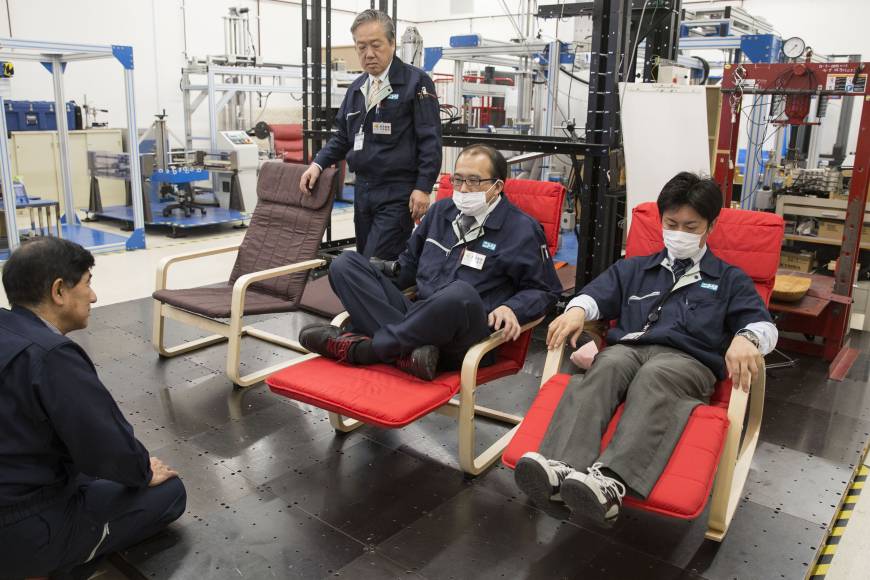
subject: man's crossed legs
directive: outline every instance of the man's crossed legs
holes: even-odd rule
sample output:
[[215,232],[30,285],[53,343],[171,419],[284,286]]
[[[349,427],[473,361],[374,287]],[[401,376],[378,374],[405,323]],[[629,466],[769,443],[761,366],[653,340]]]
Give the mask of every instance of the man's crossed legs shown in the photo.
[[459,368],[467,349],[490,335],[485,307],[477,291],[465,282],[457,280],[442,288],[426,299],[412,302],[383,274],[375,268],[358,252],[345,252],[331,263],[329,273],[330,284],[351,317],[352,332],[343,332],[335,326],[320,324],[307,326],[300,333],[300,343],[311,352],[353,364],[391,363],[411,374],[425,380],[432,380],[439,370],[454,370]]

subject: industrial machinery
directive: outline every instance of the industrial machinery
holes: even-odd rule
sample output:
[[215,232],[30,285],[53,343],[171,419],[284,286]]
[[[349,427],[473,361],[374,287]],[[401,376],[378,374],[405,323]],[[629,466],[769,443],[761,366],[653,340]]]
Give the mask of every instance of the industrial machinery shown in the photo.
[[[866,135],[870,124],[870,99],[867,87],[869,62],[814,63],[807,61],[782,64],[742,64],[726,66],[722,90],[724,96],[720,116],[720,127],[715,164],[715,178],[721,184],[726,202],[730,202],[734,177],[733,164],[735,158],[744,94],[780,100],[784,116],[781,122],[797,128],[815,122],[810,100],[833,97],[856,100],[861,103],[862,110],[856,154],[844,210],[829,207],[827,211],[842,219],[842,229],[838,236],[840,247],[833,282],[829,278],[817,280],[825,289],[816,299],[823,302],[817,311],[789,310],[777,322],[781,331],[790,331],[823,338],[823,344],[781,338],[779,343],[792,350],[822,357],[831,362],[830,373],[831,377],[843,377],[858,353],[846,344],[854,280],[858,264],[870,172],[870,138]],[[785,238],[804,242],[799,231]]]
[[213,169],[217,176],[217,186],[216,194],[222,207],[231,207],[230,198],[234,188],[239,188],[242,204],[242,211],[253,213],[257,200],[256,188],[257,184],[257,173],[259,162],[259,153],[257,145],[245,131],[220,131],[216,153],[227,155],[227,169],[223,170]]
[[403,62],[419,67],[422,66],[423,48],[423,39],[416,27],[412,26],[408,26],[405,30],[402,36],[399,56]]
[[[134,64],[132,47],[121,45],[99,46],[2,38],[0,42],[0,60],[7,62],[13,60],[35,60],[41,62],[52,77],[55,111],[66,111],[67,102],[64,96],[63,74],[69,74],[73,62],[88,59],[113,59],[123,68],[127,130],[135,136],[137,126],[135,113],[134,82]],[[128,238],[82,226],[75,206],[70,155],[70,125],[68,115],[56,114],[55,119],[57,127],[58,150],[62,190],[62,203],[61,232],[64,238],[74,240],[93,252],[145,248],[145,243],[141,186],[137,166],[131,168],[132,202],[130,212],[131,234]],[[14,191],[5,113],[0,118],[0,182],[4,191]],[[14,198],[7,195],[4,199],[4,215],[9,249],[13,250],[19,245],[19,229],[16,223],[16,212]],[[7,73],[7,78],[0,78],[0,109],[4,109],[9,80]],[[130,155],[138,158],[138,142],[133,138],[128,144]]]
[[[191,228],[227,223],[243,225],[256,203],[256,176],[258,164],[257,145],[243,131],[221,131],[221,149],[215,151],[174,149],[170,145],[170,136],[165,113],[156,116],[156,120],[141,139],[143,153],[139,161],[148,196],[145,205],[145,225],[169,227],[171,237],[182,236]],[[94,220],[103,218],[122,222],[128,227],[131,218],[130,198],[124,206],[103,207],[99,185],[99,178],[130,180],[130,158],[124,154],[101,152],[89,152],[89,169],[91,176],[91,194],[88,218]],[[218,191],[196,186],[195,183],[206,183],[212,178],[221,186]]]
[[[189,150],[204,146],[213,152],[221,147],[219,133],[223,131],[244,131],[257,124],[267,104],[276,107],[278,95],[286,95],[296,101],[303,99],[303,77],[304,67],[297,64],[266,62],[258,54],[250,30],[250,15],[247,7],[229,8],[229,14],[224,17],[224,55],[210,55],[205,58],[189,57],[182,69],[181,87],[184,112],[184,147]],[[348,84],[357,76],[334,70],[322,81],[321,90],[328,90],[337,103],[345,96],[340,84]],[[195,128],[203,125],[194,117],[202,104],[206,105],[205,125],[208,134],[196,134]]]

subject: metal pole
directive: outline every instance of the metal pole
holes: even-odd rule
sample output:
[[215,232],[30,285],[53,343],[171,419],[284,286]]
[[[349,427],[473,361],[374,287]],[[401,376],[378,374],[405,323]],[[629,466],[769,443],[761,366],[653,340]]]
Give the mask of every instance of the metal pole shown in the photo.
[[155,167],[161,171],[166,171],[168,168],[167,134],[166,129],[165,118],[159,118],[154,122],[155,148]]
[[[520,58],[520,68],[517,75],[517,120],[519,125],[531,123],[531,81],[530,60],[528,56],[524,56]],[[525,17],[523,20],[522,36],[521,41],[523,44],[527,43],[530,34],[534,0],[527,0]]]
[[[471,122],[464,110],[463,87],[462,88],[464,64],[460,59],[454,62],[454,77],[452,101],[457,108],[460,118],[458,123]],[[452,173],[457,155],[457,149],[449,146],[444,153],[444,157],[443,161],[446,171]]]
[[[552,136],[556,118],[556,113],[558,105],[558,88],[561,42],[556,40],[550,43],[548,53],[549,55],[547,73],[547,88],[546,111],[543,120],[543,127],[539,134],[545,136]],[[541,181],[547,181],[549,177],[550,156],[542,159]]]
[[182,92],[185,140],[185,150],[193,150],[192,119],[192,113],[190,93],[190,77],[186,64],[182,71]]
[[332,128],[333,122],[331,96],[332,98],[332,83],[331,66],[332,62],[331,31],[331,0],[326,0],[325,7],[325,83],[326,87],[324,117],[324,129],[328,130]]
[[207,96],[208,106],[210,143],[211,151],[215,151],[217,147],[217,115],[216,106],[215,83],[215,75],[211,68],[211,62],[208,66],[207,79],[208,92]]
[[[301,35],[302,43],[302,100],[303,104],[302,109],[303,116],[302,121],[303,132],[310,129],[309,120],[309,77],[310,73],[308,65],[309,33],[308,4],[306,0],[301,0],[301,15],[302,31]],[[311,162],[309,147],[309,140],[303,133],[303,163],[307,164]]]
[[[807,153],[807,157],[805,165],[807,169],[813,169],[818,168],[819,156],[820,126],[810,126],[812,125],[806,127],[810,133],[809,142]],[[816,97],[815,107],[811,107],[811,111],[817,112],[814,114],[818,115],[818,100],[822,97]]]
[[144,213],[142,189],[142,181],[138,135],[135,105],[134,80],[133,68],[125,68],[124,73],[127,123],[128,131],[130,179],[133,211],[134,215],[134,233],[128,241],[127,249],[145,249],[144,224]]
[[2,184],[6,228],[8,244],[10,253],[19,246],[19,234],[16,221],[16,208],[11,166],[9,154],[9,146],[7,136],[7,128],[5,114],[5,105],[4,98],[0,95],[0,184]]
[[763,154],[760,150],[764,143],[766,126],[764,119],[770,106],[770,97],[765,95],[756,95],[753,99],[746,153],[744,181],[741,193],[740,205],[742,209],[755,209],[755,192],[758,186]]
[[[310,36],[312,67],[312,97],[311,104],[313,116],[313,129],[318,131],[331,128],[324,126],[323,103],[322,99],[323,95],[322,64],[323,57],[322,52],[321,20],[322,14],[322,0],[312,0],[312,14]],[[313,141],[313,147],[318,150],[323,146],[323,140],[317,136]]]
[[[210,57],[207,63],[207,83],[208,91],[207,95],[209,123],[210,149],[213,152],[217,150],[217,117],[215,87],[215,74],[212,69]],[[219,179],[217,174],[213,173],[211,178],[213,193],[217,194],[219,186]]]
[[63,188],[66,222],[71,225],[80,223],[75,209],[70,167],[68,121],[66,114],[66,108],[63,83],[63,65],[59,56],[53,56],[52,61],[52,76],[55,100],[55,110],[59,141],[60,162]]
[[[623,52],[622,42],[626,31],[625,12],[631,10],[631,2],[627,0],[595,0],[593,6],[593,31],[586,130],[586,143],[606,145],[613,151],[621,145],[619,117],[618,80],[620,58],[628,58]],[[604,156],[586,156],[584,162],[583,187],[580,193],[580,204],[577,264],[575,286],[578,291],[618,258],[622,238],[617,216],[617,201],[607,195],[612,188],[610,172],[610,155]]]

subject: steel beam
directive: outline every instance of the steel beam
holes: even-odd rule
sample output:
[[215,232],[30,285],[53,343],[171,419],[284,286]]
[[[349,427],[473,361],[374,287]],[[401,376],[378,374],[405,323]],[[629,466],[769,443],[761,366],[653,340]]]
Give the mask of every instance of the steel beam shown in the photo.
[[80,223],[75,209],[71,173],[69,151],[69,130],[64,91],[63,75],[64,69],[60,56],[55,56],[51,61],[51,68],[55,106],[55,114],[58,134],[60,163],[65,211],[66,222],[71,225]]
[[[0,114],[0,184],[4,193],[3,197],[5,220],[8,244],[10,253],[20,245],[16,216],[16,204],[10,158],[7,127],[5,114]],[[0,111],[5,111],[5,105],[4,98],[0,94]]]

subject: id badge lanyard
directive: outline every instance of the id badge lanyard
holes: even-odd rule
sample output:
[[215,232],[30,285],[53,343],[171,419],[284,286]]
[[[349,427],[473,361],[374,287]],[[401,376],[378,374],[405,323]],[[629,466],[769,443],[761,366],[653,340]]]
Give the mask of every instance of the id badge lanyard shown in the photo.
[[667,301],[680,286],[681,279],[689,273],[687,272],[677,279],[672,287],[657,302],[648,316],[646,322],[641,330],[637,333],[629,333],[634,338],[638,338],[644,334],[660,319],[663,308]]
[[[387,84],[382,86],[372,99],[372,104],[367,106],[359,129],[354,138],[354,150],[358,151],[363,149],[364,141],[364,130],[368,115],[372,109],[376,109],[376,118],[380,119],[380,108],[382,100],[393,93],[391,85]],[[367,94],[365,99],[368,100]]]

